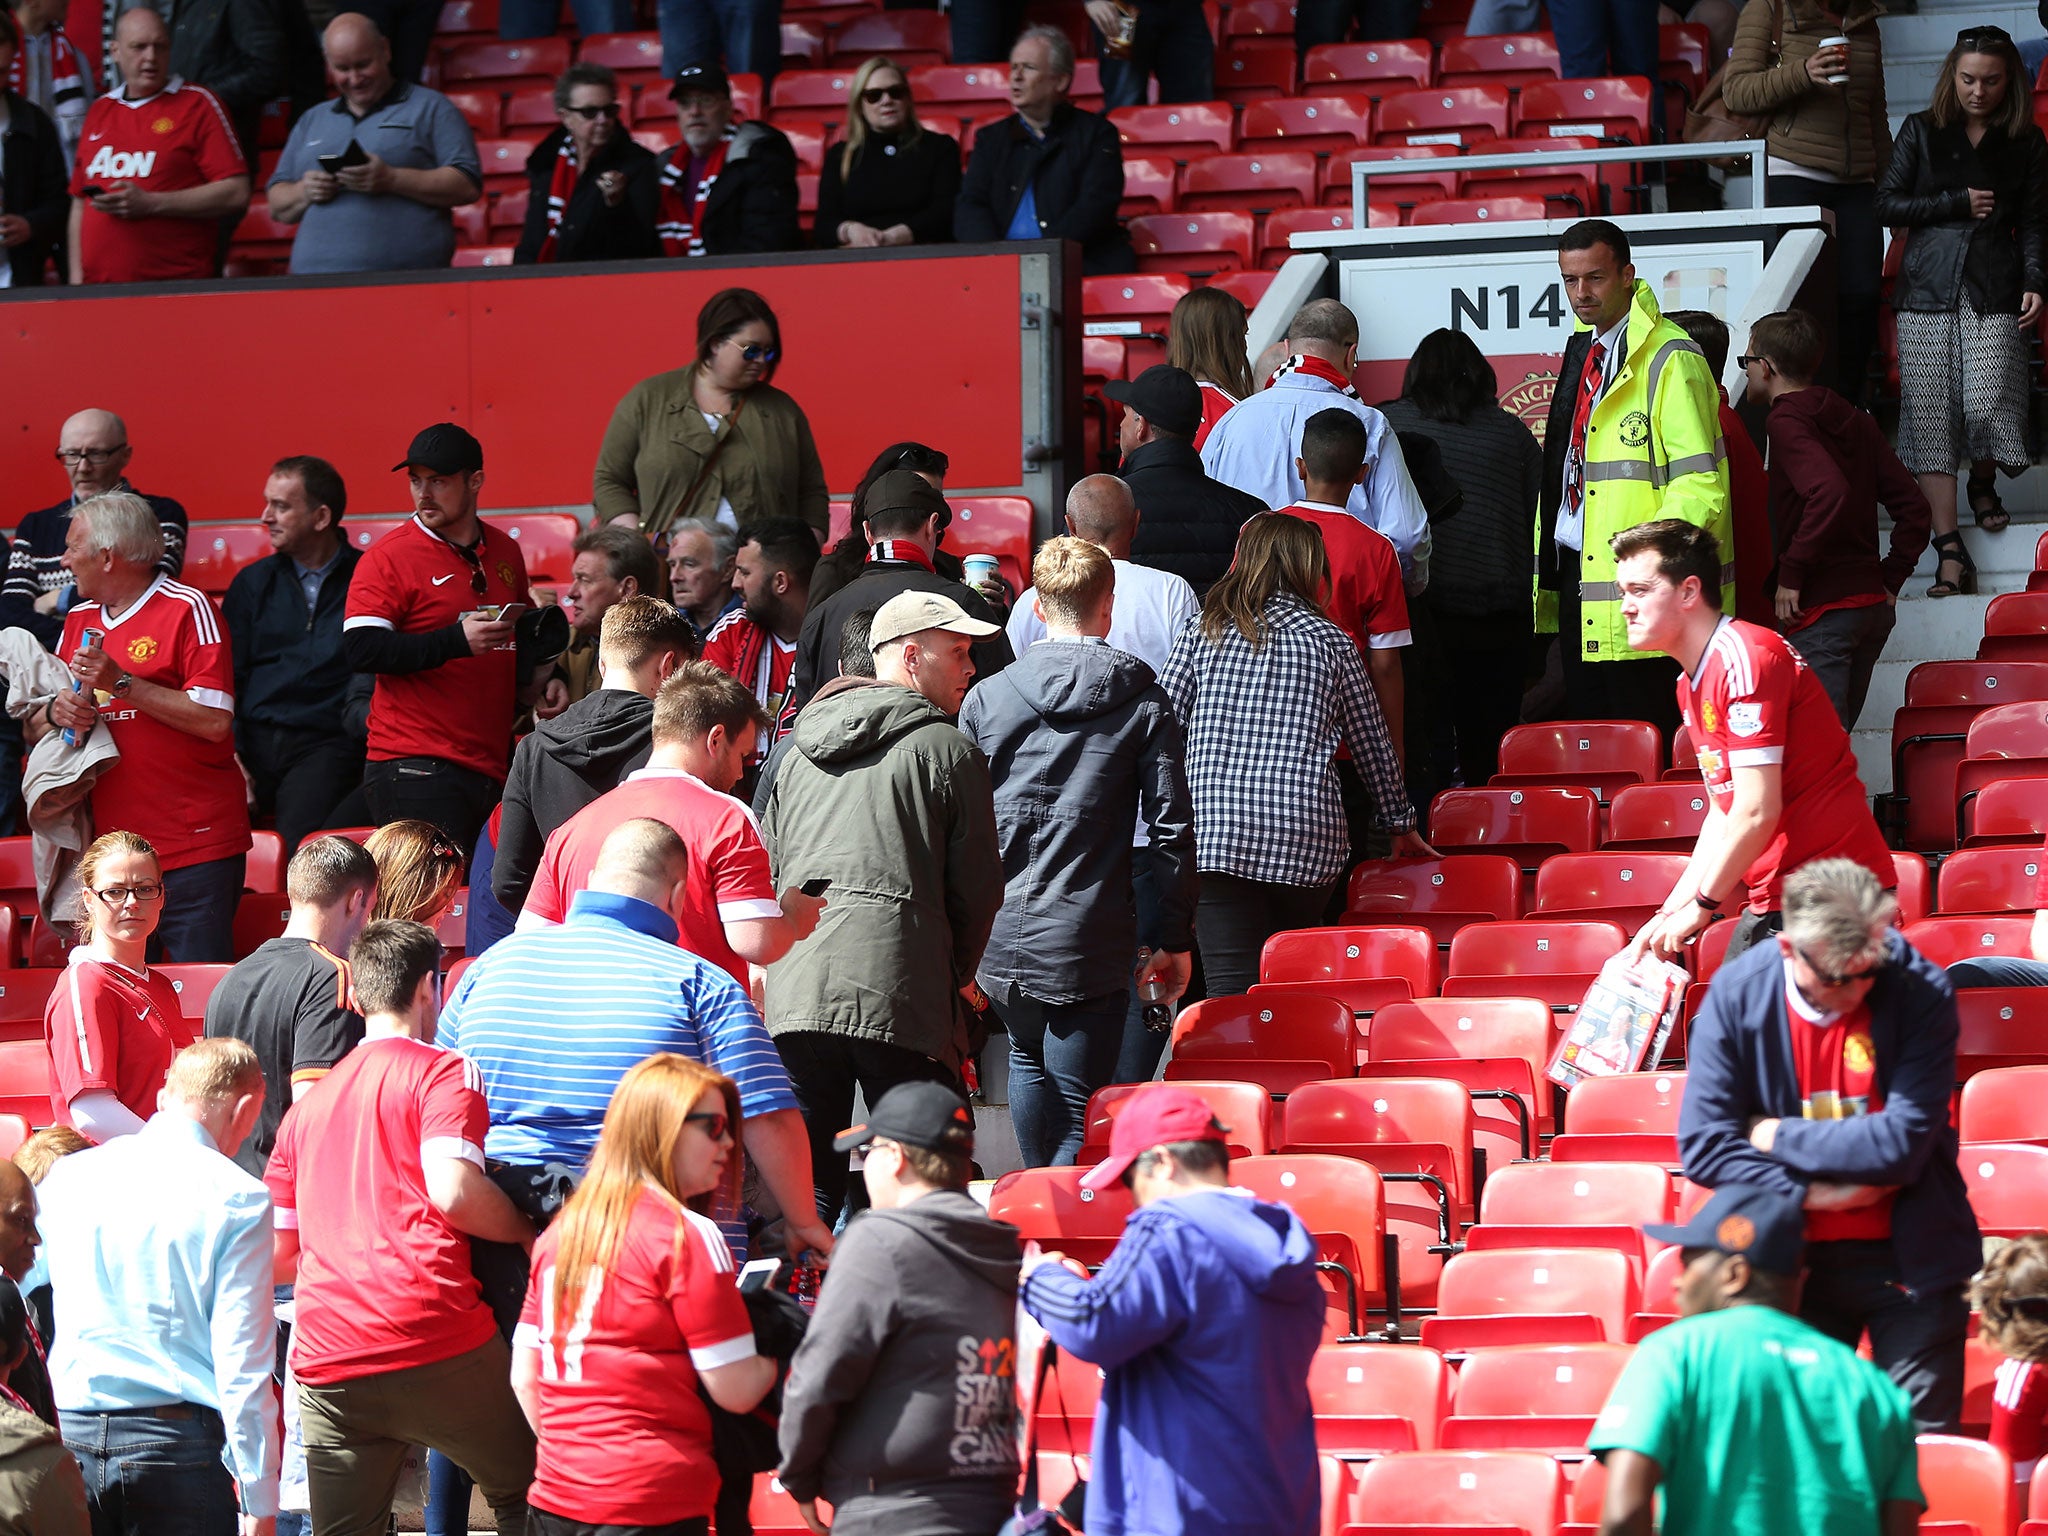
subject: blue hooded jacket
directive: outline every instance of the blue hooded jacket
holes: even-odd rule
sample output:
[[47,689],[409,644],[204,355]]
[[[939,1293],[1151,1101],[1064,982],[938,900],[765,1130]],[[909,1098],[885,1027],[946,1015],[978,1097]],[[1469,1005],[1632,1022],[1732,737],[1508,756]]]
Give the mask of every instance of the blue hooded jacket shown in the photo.
[[1108,1264],[1090,1281],[1056,1265],[1041,1265],[1025,1281],[1020,1300],[1063,1350],[1104,1368],[1106,1379],[1094,1430],[1085,1526],[1090,1536],[1314,1536],[1320,1521],[1320,1484],[1307,1377],[1322,1332],[1325,1301],[1315,1270],[1317,1243],[1290,1210],[1221,1188],[1155,1202],[1132,1215]]

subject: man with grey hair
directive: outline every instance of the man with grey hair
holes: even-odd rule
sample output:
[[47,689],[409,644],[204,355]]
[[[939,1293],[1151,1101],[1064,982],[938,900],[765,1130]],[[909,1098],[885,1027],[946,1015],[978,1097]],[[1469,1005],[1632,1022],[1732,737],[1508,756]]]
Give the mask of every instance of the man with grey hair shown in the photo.
[[698,518],[678,519],[669,529],[668,566],[673,604],[694,623],[701,641],[725,614],[740,606],[743,600],[732,581],[738,546],[737,530],[721,522]]
[[1957,1161],[1957,1137],[1949,1119],[1959,1024],[1953,995],[1944,974],[1892,929],[1897,904],[1860,861],[1835,857],[1806,864],[1784,881],[1784,928],[1774,944],[1759,944],[1718,970],[1688,1040],[1688,1078],[1678,1133],[1685,1175],[1703,1188],[1748,1184],[1798,1198],[1806,1209],[1806,1280],[1798,1315],[1852,1348],[1867,1331],[1875,1361],[1909,1394],[1920,1432],[1953,1432],[1962,1407],[1968,1281],[1981,1261],[1981,1244]]
[[152,843],[163,871],[162,914],[153,944],[179,963],[225,963],[233,960],[232,931],[250,837],[245,782],[233,756],[233,655],[217,609],[208,595],[158,574],[163,542],[154,508],[133,492],[113,492],[80,504],[71,518],[62,562],[78,589],[58,651],[77,679],[74,689],[57,693],[28,726],[36,739],[49,729],[72,729],[83,738],[96,722],[105,722],[121,755],[92,785],[92,813],[97,830],[131,830]]
[[1069,99],[1075,68],[1072,44],[1063,30],[1043,23],[1024,28],[1009,56],[1009,97],[1016,115],[984,127],[976,135],[954,214],[954,236],[962,242],[989,243],[1001,240],[1072,240],[1082,245],[1084,273],[1092,275],[1133,271],[1134,260],[1127,236],[1117,216],[1125,184],[1120,142],[1115,127],[1104,117],[1076,108]]
[[1364,404],[1352,382],[1359,340],[1358,320],[1344,304],[1332,299],[1316,299],[1303,306],[1290,321],[1286,338],[1291,352],[1270,387],[1253,394],[1229,410],[1213,427],[1202,449],[1203,466],[1210,476],[1255,496],[1270,508],[1285,508],[1303,500],[1306,488],[1296,468],[1307,420],[1322,409],[1339,408],[1358,416],[1367,428],[1366,473],[1350,492],[1346,510],[1386,536],[1395,546],[1410,595],[1426,587],[1430,540],[1426,511],[1408,473],[1398,436],[1382,413]]

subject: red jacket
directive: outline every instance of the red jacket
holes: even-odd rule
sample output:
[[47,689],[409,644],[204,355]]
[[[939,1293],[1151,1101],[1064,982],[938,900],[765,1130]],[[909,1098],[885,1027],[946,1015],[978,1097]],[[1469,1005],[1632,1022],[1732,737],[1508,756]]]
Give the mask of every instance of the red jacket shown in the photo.
[[1720,429],[1724,442],[1730,478],[1730,500],[1733,531],[1737,618],[1769,628],[1775,627],[1775,613],[1769,577],[1774,558],[1769,512],[1769,486],[1763,460],[1743,420],[1727,402],[1724,388],[1720,408]]
[[[1777,560],[1773,583],[1798,591],[1804,611],[1852,596],[1896,593],[1911,573],[1929,538],[1931,511],[1913,476],[1905,469],[1874,419],[1825,386],[1811,386],[1779,398],[1768,414],[1769,470]],[[1889,552],[1880,559],[1877,508],[1881,502],[1894,519]]]

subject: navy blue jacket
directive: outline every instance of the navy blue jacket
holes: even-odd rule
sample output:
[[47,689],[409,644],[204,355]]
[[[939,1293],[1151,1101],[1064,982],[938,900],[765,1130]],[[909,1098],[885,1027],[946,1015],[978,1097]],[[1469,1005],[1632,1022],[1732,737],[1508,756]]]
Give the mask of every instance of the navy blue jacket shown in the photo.
[[[1953,992],[1944,973],[1893,933],[1888,937],[1887,966],[1868,995],[1876,1085],[1884,1106],[1875,1114],[1838,1121],[1805,1121],[1789,1033],[1782,954],[1767,940],[1717,973],[1688,1041],[1687,1080],[1678,1133],[1685,1175],[1699,1185],[1758,1184],[1802,1199],[1812,1181],[1897,1186],[1892,1213],[1893,1242],[1902,1281],[1916,1291],[1938,1290],[1966,1281],[1981,1265],[1981,1242],[1957,1160],[1957,1137],[1949,1119],[1959,1027]],[[1747,1126],[1756,1117],[1780,1119],[1772,1154],[1757,1152],[1748,1141]]]
[[222,605],[233,657],[237,729],[250,722],[269,727],[344,735],[345,703],[352,673],[343,653],[343,620],[351,577],[362,553],[344,540],[337,555],[337,564],[320,585],[316,610],[309,614],[295,564],[289,555],[277,553],[236,574]]

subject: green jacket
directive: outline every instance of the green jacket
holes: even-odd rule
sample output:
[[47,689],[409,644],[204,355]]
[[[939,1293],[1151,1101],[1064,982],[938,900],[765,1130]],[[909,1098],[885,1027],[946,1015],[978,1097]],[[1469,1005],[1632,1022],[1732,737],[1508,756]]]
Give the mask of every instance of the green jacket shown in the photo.
[[1569,578],[1579,583],[1582,610],[1581,659],[1590,662],[1630,659],[1610,538],[1642,522],[1674,517],[1712,530],[1723,554],[1723,607],[1734,612],[1734,553],[1726,452],[1719,425],[1720,390],[1702,353],[1681,328],[1662,316],[1647,282],[1637,279],[1626,332],[1627,357],[1617,377],[1596,403],[1588,425],[1584,493],[1584,541],[1575,572],[1561,570],[1555,528],[1579,372],[1590,344],[1588,327],[1581,325],[1566,350],[1546,435],[1544,474],[1537,531],[1536,626],[1539,632],[1557,632],[1557,586]]
[[771,1035],[816,1031],[882,1041],[937,1059],[954,1070],[980,1045],[959,989],[972,981],[1005,892],[987,758],[940,709],[907,687],[844,677],[826,686],[797,717],[791,743],[763,807],[762,826],[778,891],[822,877],[832,880],[817,930],[766,971],[766,1018]]

